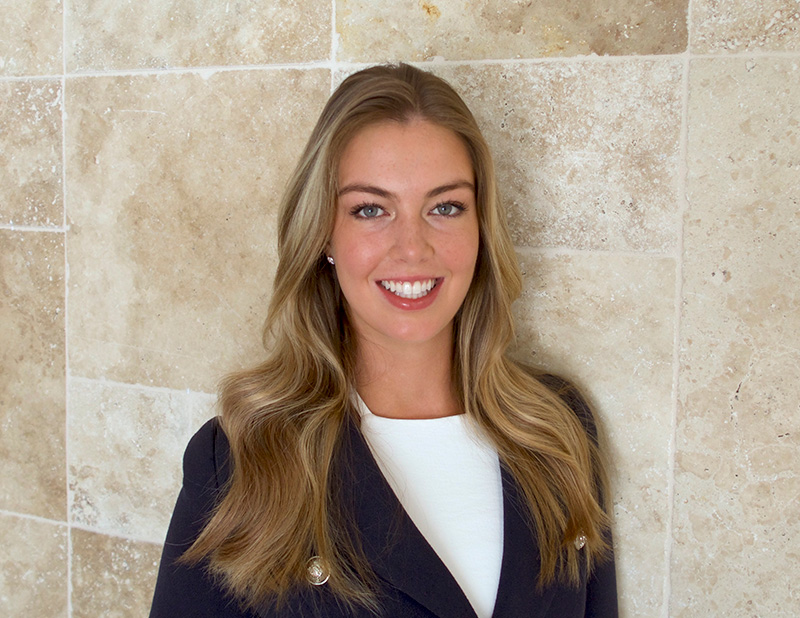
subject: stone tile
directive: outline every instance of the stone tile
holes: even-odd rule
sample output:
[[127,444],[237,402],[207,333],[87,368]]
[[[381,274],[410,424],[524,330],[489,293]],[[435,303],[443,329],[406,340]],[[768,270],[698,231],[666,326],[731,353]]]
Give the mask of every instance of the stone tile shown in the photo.
[[361,0],[336,0],[336,22],[338,37],[337,60],[367,62],[394,60],[421,61],[441,57],[449,60],[527,58],[596,54],[603,55],[674,54],[685,50],[687,41],[686,16],[688,0],[667,0],[659,2],[609,0],[601,4],[587,0],[567,3],[552,1],[527,3],[513,2],[446,0],[398,3]]
[[524,276],[524,292],[515,306],[518,334],[515,354],[521,359],[567,377],[583,387],[596,407],[608,448],[615,499],[617,568],[622,616],[660,616],[666,568],[665,546],[668,503],[669,448],[672,412],[672,371],[676,264],[673,259],[591,253],[552,255],[522,252],[520,261]]
[[68,71],[176,67],[235,66],[320,61],[330,58],[331,22],[331,3],[314,0],[280,0],[269,2],[254,0],[237,0],[222,2],[211,0],[145,0],[134,3],[124,3],[113,0],[68,0],[66,53]]
[[148,615],[157,573],[161,550],[159,545],[106,536],[73,528],[72,533],[72,618],[95,618],[99,616],[106,618],[122,618]]
[[0,605],[5,616],[27,616],[68,617],[67,566],[67,526],[33,520],[12,515],[0,514],[0,536],[3,540],[3,551],[0,555]]
[[70,364],[72,375],[208,392],[213,392],[221,374],[261,357],[261,330],[275,266],[275,218],[282,190],[329,92],[329,72],[324,70],[218,73],[205,79],[194,74],[70,79],[67,92],[69,260],[70,272]]
[[15,232],[0,230],[0,375],[0,462],[3,472],[3,481],[0,485],[0,509],[21,512],[54,519],[66,519],[66,500],[64,450],[65,417],[64,270],[63,234],[51,233]]
[[28,0],[21,2],[14,0],[0,0],[0,30],[3,34],[0,38],[0,76],[51,75],[60,74],[62,70],[62,5],[60,0]]
[[800,51],[800,8],[795,0],[727,0],[723,2],[716,0],[692,0],[692,35],[691,48],[694,53],[708,53],[754,51]]
[[800,521],[797,497],[800,493],[800,385],[796,377],[800,359],[800,202],[800,151],[797,145],[800,132],[800,70],[795,59],[737,59],[693,60],[690,75],[688,209],[685,230],[681,371],[677,441],[671,616],[748,615],[795,616],[800,589],[796,575]]
[[54,80],[0,82],[0,98],[3,102],[0,112],[0,222],[4,224],[32,226],[63,226],[61,111],[62,113],[61,82]]
[[671,60],[442,67],[435,71],[454,85],[474,113],[494,153],[501,194],[508,209],[514,242],[519,246],[538,246],[668,252],[674,250],[679,222],[677,178],[681,116],[681,62]]
[[[182,453],[191,436],[209,418],[215,414],[213,396],[156,389],[144,389],[73,378],[70,389],[69,416],[69,485],[71,501],[71,522],[114,534],[130,536],[158,543],[163,541],[182,479]],[[112,462],[125,462],[121,467]]]

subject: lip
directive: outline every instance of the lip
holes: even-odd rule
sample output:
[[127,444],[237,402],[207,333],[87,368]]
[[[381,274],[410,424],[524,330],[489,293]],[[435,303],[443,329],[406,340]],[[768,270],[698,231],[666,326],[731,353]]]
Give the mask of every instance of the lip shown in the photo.
[[[386,277],[375,281],[375,284],[386,299],[393,306],[403,310],[421,310],[431,305],[438,295],[444,281],[444,277],[418,276],[413,277]],[[434,286],[428,294],[416,299],[403,298],[391,292],[383,287],[380,282],[383,281],[399,281],[413,283],[417,281],[425,281],[430,279],[436,280]]]

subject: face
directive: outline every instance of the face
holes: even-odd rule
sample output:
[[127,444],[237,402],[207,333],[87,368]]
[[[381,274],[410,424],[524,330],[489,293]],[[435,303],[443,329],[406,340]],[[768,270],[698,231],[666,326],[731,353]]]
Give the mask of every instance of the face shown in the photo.
[[467,149],[459,137],[450,130],[426,121],[418,120],[407,123],[386,122],[368,126],[357,133],[344,150],[339,164],[338,179],[339,190],[335,223],[328,251],[335,260],[335,271],[348,306],[348,315],[361,343],[367,342],[385,346],[398,346],[428,342],[451,346],[452,321],[471,285],[479,248],[479,231],[472,164]]

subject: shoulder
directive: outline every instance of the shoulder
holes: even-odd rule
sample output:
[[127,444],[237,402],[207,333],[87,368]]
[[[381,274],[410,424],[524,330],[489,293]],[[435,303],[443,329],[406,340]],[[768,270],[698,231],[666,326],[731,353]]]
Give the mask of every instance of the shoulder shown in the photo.
[[230,475],[230,449],[228,440],[221,426],[219,417],[215,417],[206,422],[191,438],[185,450],[183,459],[184,487],[188,492],[198,492],[205,495],[210,492],[215,494],[225,486]]

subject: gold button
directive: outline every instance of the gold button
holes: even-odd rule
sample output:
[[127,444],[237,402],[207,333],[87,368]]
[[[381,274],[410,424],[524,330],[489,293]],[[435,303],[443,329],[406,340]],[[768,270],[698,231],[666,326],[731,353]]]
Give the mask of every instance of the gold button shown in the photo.
[[307,563],[307,580],[313,585],[317,586],[325,584],[329,578],[329,574],[320,556],[313,556]]

